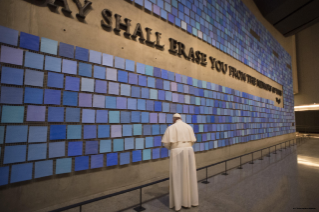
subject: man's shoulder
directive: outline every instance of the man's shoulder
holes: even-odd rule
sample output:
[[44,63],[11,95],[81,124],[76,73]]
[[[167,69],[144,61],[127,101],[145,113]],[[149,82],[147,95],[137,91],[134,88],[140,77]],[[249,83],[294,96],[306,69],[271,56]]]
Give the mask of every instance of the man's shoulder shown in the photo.
[[191,126],[183,121],[179,121],[178,124],[189,127],[190,129],[191,127]]

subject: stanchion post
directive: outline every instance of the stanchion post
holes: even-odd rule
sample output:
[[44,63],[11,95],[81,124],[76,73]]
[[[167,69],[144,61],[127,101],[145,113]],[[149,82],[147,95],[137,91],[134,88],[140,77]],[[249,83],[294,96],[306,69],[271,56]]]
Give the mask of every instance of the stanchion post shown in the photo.
[[142,188],[140,188],[140,203],[138,207],[134,208],[134,210],[138,212],[146,210],[143,206],[142,208]]
[[279,151],[282,151],[282,143],[280,143],[280,147]]
[[207,171],[208,167],[206,167],[206,177],[205,181],[202,181],[203,184],[209,184],[210,182],[208,180],[208,169]]
[[258,160],[263,160],[262,153],[262,148],[261,150],[261,158]]
[[277,154],[276,151],[276,144],[275,146],[275,152],[272,154]]
[[252,161],[248,164],[254,164],[253,159],[253,153],[251,154],[252,156]]
[[221,175],[228,175],[227,170],[227,161],[225,161],[225,172]]
[[270,147],[268,147],[269,152],[267,156],[268,157],[270,157]]
[[239,165],[238,169],[243,169],[242,166],[241,155],[240,158],[240,167]]

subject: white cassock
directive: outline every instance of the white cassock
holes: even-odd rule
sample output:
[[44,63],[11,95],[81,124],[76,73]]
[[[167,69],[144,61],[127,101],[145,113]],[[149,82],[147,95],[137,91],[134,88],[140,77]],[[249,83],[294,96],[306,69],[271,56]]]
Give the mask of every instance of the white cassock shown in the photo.
[[170,189],[169,193],[170,203],[170,208],[173,208],[175,206],[176,211],[181,209],[181,206],[188,207],[194,206],[198,206],[199,202],[198,197],[198,189],[197,180],[196,165],[194,153],[192,146],[196,140],[192,127],[181,120],[177,120],[174,124],[168,127],[162,139],[162,142],[166,148],[171,150],[170,155]]

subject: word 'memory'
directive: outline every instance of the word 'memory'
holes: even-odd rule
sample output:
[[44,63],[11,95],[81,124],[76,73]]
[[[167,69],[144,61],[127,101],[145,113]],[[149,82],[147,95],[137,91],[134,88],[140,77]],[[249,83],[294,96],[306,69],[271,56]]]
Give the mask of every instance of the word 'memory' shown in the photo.
[[[125,18],[123,23],[121,19],[122,16],[118,14],[114,14],[115,20],[115,28],[113,29],[115,33],[119,34],[122,29],[125,32],[123,33],[126,38],[131,38],[135,40],[138,38],[141,43],[145,43],[150,46],[154,46],[154,44],[157,48],[162,50],[165,46],[160,44],[162,34],[158,32],[155,33],[156,38],[157,39],[153,41],[151,40],[152,30],[151,28],[145,28],[145,35],[143,29],[140,23],[137,23],[133,32],[131,32],[131,20],[126,18]],[[105,8],[102,12],[102,16],[104,20],[101,21],[101,25],[105,30],[109,31],[113,30],[112,29],[113,16],[111,11]]]

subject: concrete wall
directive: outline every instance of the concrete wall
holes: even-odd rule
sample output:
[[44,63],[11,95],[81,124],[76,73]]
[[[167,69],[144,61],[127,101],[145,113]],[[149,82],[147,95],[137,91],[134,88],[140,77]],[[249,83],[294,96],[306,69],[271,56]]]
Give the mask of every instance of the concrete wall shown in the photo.
[[[275,100],[275,94],[267,92],[218,72],[210,70],[210,66],[203,67],[178,57],[170,55],[168,51],[168,39],[172,37],[186,44],[187,49],[192,47],[225,62],[282,90],[281,85],[277,83],[206,43],[174,26],[167,23],[154,16],[143,11],[139,8],[120,0],[95,0],[91,10],[84,22],[79,22],[75,16],[78,9],[73,2],[69,1],[70,8],[73,12],[71,17],[66,17],[59,8],[58,13],[51,12],[49,8],[42,5],[43,1],[31,0],[12,0],[1,2],[0,15],[0,25],[55,40],[132,60],[203,80],[215,83],[268,99]],[[50,209],[96,196],[135,186],[163,178],[168,176],[168,159],[161,159],[151,163],[147,162],[114,168],[106,168],[90,171],[85,171],[47,178],[24,183],[17,183],[4,188],[0,188],[0,208],[4,211],[35,211],[51,206]],[[158,31],[162,33],[162,41],[166,48],[163,52],[135,41],[129,40],[122,35],[116,35],[112,32],[107,32],[101,28],[100,23],[102,19],[101,12],[105,8],[132,20],[132,27],[137,23],[141,23],[143,28],[148,27],[152,28],[154,32]],[[202,153],[196,155],[197,163],[199,167],[274,144],[286,139],[293,138],[294,134],[285,135],[241,144]],[[268,24],[264,24],[267,28],[289,53],[293,54],[293,38],[285,39]],[[252,2],[244,1],[252,10],[254,14],[258,14],[256,6],[250,7]],[[283,100],[280,106],[283,106]],[[260,14],[256,17],[260,18]]]
[[318,38],[319,30],[319,23],[318,23],[298,33],[296,37],[297,51],[298,75],[299,89],[299,93],[295,95],[295,105],[301,105],[317,103],[319,102],[318,84],[319,80],[318,69],[319,63],[318,56],[319,42]]
[[295,35],[287,37],[285,37],[270,23],[265,19],[254,2],[253,0],[242,0],[243,2],[255,16],[267,29],[272,35],[280,44],[289,54],[291,57],[292,68],[293,84],[293,90],[294,94],[298,93],[299,91],[298,81],[297,68],[296,47],[296,37]]

